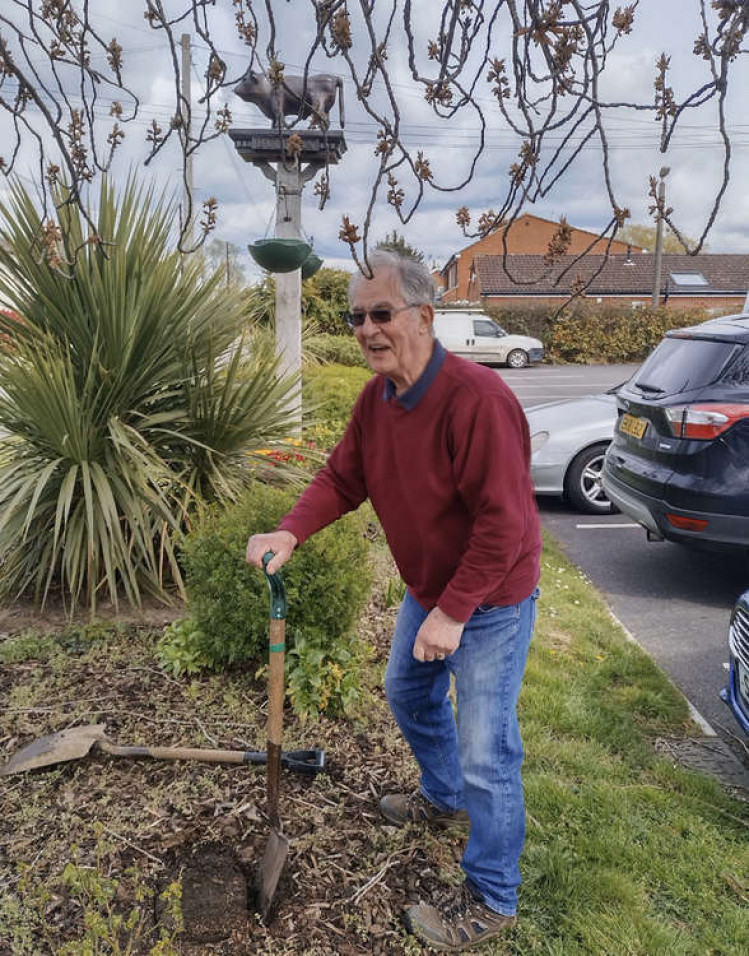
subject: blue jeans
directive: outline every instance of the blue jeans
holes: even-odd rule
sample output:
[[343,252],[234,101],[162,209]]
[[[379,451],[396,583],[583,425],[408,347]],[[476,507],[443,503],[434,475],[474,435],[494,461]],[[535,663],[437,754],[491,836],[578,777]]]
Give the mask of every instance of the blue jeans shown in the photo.
[[[458,650],[444,661],[418,662],[411,656],[415,638],[427,613],[408,592],[398,615],[384,682],[389,706],[421,769],[421,793],[441,810],[466,809],[472,826],[461,864],[470,885],[491,909],[508,916],[515,915],[520,874],[518,863],[525,837],[525,809],[520,769],[524,755],[519,730],[516,707],[536,615],[537,590],[520,604],[477,609],[465,626]],[[451,673],[455,675],[457,695],[457,720],[448,697]]]

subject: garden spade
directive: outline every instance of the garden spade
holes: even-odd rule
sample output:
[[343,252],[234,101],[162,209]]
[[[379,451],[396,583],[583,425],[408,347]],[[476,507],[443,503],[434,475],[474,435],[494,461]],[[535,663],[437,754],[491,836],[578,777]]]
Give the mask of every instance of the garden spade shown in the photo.
[[[93,750],[98,750],[117,757],[148,757],[161,760],[188,760],[212,763],[241,764],[265,764],[267,760],[267,751],[243,751],[197,748],[140,746],[119,746],[106,737],[104,724],[74,727],[39,738],[14,754],[0,770],[0,775],[9,775],[83,758]],[[312,776],[325,768],[325,754],[322,749],[288,751],[281,753],[281,764],[291,771]]]
[[285,627],[286,603],[284,586],[279,573],[268,574],[267,566],[274,554],[267,551],[262,560],[270,592],[270,609],[267,748],[266,783],[268,816],[272,828],[266,846],[262,861],[256,873],[255,886],[257,908],[263,922],[268,923],[274,897],[289,848],[288,840],[284,835],[279,813],[279,801],[284,689]]

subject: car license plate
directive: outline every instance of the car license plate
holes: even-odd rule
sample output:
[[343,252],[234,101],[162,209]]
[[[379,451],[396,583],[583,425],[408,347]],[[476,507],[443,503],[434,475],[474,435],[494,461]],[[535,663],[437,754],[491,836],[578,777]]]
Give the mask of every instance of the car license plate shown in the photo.
[[639,418],[625,413],[622,418],[619,427],[620,432],[638,439],[642,438],[646,430],[648,423],[646,419]]
[[736,660],[737,678],[737,682],[739,690],[744,700],[749,702],[749,670],[740,661]]

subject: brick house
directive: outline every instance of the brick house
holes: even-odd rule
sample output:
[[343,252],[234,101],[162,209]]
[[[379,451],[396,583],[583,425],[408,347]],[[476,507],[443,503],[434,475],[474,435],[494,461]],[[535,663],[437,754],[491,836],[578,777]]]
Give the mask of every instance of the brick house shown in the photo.
[[[654,256],[650,254],[610,255],[588,255],[576,262],[573,255],[562,256],[549,271],[542,255],[515,255],[507,257],[506,265],[515,282],[505,273],[502,256],[483,256],[475,258],[477,296],[484,306],[502,306],[516,308],[560,305],[568,298],[578,279],[592,280],[585,293],[587,301],[630,308],[650,306],[654,279]],[[707,254],[695,256],[680,254],[663,254],[661,264],[660,304],[670,308],[701,308],[715,314],[741,312],[749,289],[749,254]]]
[[[453,254],[442,268],[433,272],[435,283],[441,294],[440,300],[443,305],[461,301],[478,301],[480,296],[474,263],[478,256],[500,256],[504,254],[503,229],[500,228],[468,246],[460,252]],[[513,255],[544,255],[554,234],[560,224],[525,212],[507,230],[507,253]],[[591,253],[605,253],[607,240],[598,239],[595,233],[572,227],[569,254],[578,255],[587,250]],[[613,240],[608,251],[617,254],[627,253],[629,248],[637,254],[643,251],[638,247],[632,247],[626,242]]]

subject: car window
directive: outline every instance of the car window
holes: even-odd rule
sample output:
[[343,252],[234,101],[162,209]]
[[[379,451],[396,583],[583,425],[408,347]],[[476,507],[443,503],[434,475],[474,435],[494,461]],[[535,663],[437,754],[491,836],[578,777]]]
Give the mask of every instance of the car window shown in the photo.
[[715,382],[736,348],[733,343],[684,338],[666,338],[659,345],[632,379],[632,384],[642,391],[663,394],[672,394],[702,387]]
[[474,334],[480,336],[486,336],[497,337],[497,327],[491,320],[483,319],[474,319],[473,322],[474,330]]
[[728,366],[721,377],[721,382],[731,385],[741,386],[745,386],[749,385],[749,346],[745,346],[736,358]]

